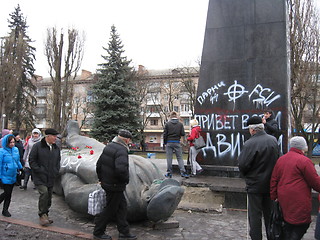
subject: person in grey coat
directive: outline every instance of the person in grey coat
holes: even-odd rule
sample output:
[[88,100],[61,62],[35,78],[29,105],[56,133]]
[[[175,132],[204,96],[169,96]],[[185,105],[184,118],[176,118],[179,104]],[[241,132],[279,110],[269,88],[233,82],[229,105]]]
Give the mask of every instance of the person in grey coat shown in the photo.
[[270,219],[272,202],[270,196],[270,181],[272,172],[277,160],[279,157],[279,149],[276,138],[270,135],[265,132],[261,117],[255,116],[248,119],[247,124],[251,137],[246,141],[238,158],[238,164],[241,175],[245,178],[247,195],[248,197],[248,213],[250,229],[249,233],[252,240],[262,240],[262,217],[263,215],[266,232],[268,231],[268,224]]
[[24,181],[22,186],[20,186],[20,189],[27,190],[27,187],[30,176],[31,176],[32,179],[31,173],[32,174],[29,162],[29,157],[31,150],[35,143],[40,142],[42,137],[41,132],[39,129],[36,128],[32,130],[32,136],[29,140],[26,146],[23,157],[24,165],[24,173],[25,173],[24,177]]

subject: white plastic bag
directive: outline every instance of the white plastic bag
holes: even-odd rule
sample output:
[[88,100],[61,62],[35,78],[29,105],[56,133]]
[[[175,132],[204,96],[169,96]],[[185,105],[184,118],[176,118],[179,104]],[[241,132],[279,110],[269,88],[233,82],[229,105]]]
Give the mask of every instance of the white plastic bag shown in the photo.
[[96,215],[102,212],[102,211],[106,204],[106,194],[104,190],[102,189],[98,189],[89,194],[88,203],[88,213],[91,215]]

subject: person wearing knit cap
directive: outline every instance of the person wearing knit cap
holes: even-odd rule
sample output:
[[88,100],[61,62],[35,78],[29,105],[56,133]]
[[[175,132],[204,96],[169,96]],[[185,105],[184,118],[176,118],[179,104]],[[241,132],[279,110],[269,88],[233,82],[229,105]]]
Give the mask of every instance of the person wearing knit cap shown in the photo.
[[201,129],[197,120],[196,119],[192,119],[190,122],[191,130],[190,134],[187,139],[189,142],[190,146],[189,151],[189,155],[191,170],[191,175],[189,176],[196,176],[197,174],[201,174],[203,171],[202,167],[199,164],[196,160],[197,156],[201,149],[196,149],[193,142],[196,138],[199,138],[201,130]]
[[290,139],[289,143],[290,147],[289,152],[279,158],[273,171],[270,184],[270,189],[271,199],[278,201],[282,210],[283,216],[285,222],[284,229],[284,239],[301,239],[309,227],[311,222],[312,201],[311,188],[320,193],[320,178],[317,173],[313,163],[309,158],[304,155],[308,148],[306,141],[302,136],[295,136]]
[[270,180],[273,168],[279,156],[279,148],[275,137],[267,134],[264,130],[264,125],[260,116],[253,116],[247,120],[247,126],[251,136],[244,144],[238,159],[238,164],[241,175],[245,180],[248,199],[248,216],[250,229],[249,233],[252,240],[262,240],[262,215],[263,215],[266,232],[268,232],[268,224],[270,219],[272,202],[270,198]]
[[115,220],[119,234],[119,240],[123,239],[134,240],[138,238],[135,235],[131,234],[129,224],[127,220],[127,201],[124,192],[129,181],[129,158],[128,154],[129,150],[128,144],[132,138],[130,131],[124,129],[120,129],[117,136],[112,140],[112,142],[106,145],[96,164],[96,170],[99,181],[106,194],[106,205],[101,213],[95,216],[94,222],[95,224],[93,233],[94,239],[112,239],[112,237],[105,233],[106,228],[109,223]]
[[2,145],[2,140],[6,135],[10,134],[10,130],[8,129],[3,129],[1,133],[0,146],[1,149]]
[[20,188],[20,189],[27,190],[27,187],[29,179],[32,174],[29,162],[29,155],[34,144],[40,141],[42,137],[41,132],[38,128],[36,128],[32,130],[32,135],[27,144],[23,155],[24,167],[24,180],[23,184]]

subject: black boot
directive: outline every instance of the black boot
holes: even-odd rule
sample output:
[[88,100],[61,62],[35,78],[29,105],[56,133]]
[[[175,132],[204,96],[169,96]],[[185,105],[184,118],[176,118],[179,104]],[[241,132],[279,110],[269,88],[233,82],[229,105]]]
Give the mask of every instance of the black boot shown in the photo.
[[4,203],[3,208],[2,215],[7,217],[11,217],[11,215],[8,210],[9,206],[11,201],[9,200],[5,200]]
[[4,198],[4,194],[3,192],[0,196],[0,204],[3,202]]
[[3,210],[2,213],[3,216],[7,217],[11,217],[11,215],[9,211],[7,210]]

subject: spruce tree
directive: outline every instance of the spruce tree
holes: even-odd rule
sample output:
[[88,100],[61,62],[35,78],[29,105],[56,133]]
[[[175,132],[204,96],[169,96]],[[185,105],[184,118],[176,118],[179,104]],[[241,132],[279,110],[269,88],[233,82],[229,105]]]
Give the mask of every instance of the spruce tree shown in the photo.
[[134,136],[137,136],[140,125],[139,112],[139,104],[135,97],[135,93],[131,80],[133,74],[133,70],[129,65],[131,61],[127,60],[127,57],[123,56],[124,52],[122,43],[114,25],[111,28],[110,41],[109,39],[108,48],[103,47],[103,49],[107,51],[107,55],[101,55],[106,62],[98,65],[100,67],[97,71],[97,82],[93,85],[94,105],[95,108],[93,125],[91,131],[92,136],[102,142],[111,141],[113,137],[117,135],[119,129],[126,129],[132,132]]
[[18,130],[24,122],[27,128],[34,128],[34,110],[36,103],[35,94],[36,88],[32,81],[34,74],[35,47],[31,46],[32,41],[27,34],[27,27],[26,19],[24,18],[19,5],[15,9],[13,13],[9,14],[12,19],[8,20],[10,31],[11,29],[10,36],[7,40],[7,44],[11,45],[9,53],[12,57],[12,75],[15,76],[16,90],[14,94],[15,103],[11,105],[12,111],[8,111],[13,113],[11,117],[15,124]]

